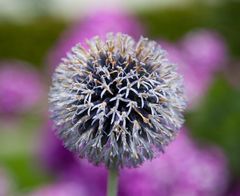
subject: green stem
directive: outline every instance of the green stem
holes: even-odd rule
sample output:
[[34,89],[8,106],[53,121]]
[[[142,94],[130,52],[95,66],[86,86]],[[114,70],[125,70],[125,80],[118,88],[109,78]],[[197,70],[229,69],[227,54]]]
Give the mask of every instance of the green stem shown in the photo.
[[118,171],[115,169],[109,169],[108,180],[108,196],[117,196],[118,188]]

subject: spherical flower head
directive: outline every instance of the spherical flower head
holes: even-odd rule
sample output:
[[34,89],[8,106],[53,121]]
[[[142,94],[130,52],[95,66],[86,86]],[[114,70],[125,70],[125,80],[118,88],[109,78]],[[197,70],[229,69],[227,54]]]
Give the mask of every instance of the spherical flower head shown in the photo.
[[53,83],[49,93],[50,110],[53,119],[57,128],[57,133],[64,142],[66,147],[76,153],[79,157],[84,157],[95,164],[103,163],[108,167],[135,167],[141,164],[148,159],[152,159],[159,151],[163,151],[165,146],[172,140],[183,123],[182,113],[185,108],[185,99],[183,95],[182,78],[176,71],[176,66],[168,61],[165,57],[165,51],[155,42],[142,37],[136,42],[128,35],[119,33],[115,35],[111,33],[108,33],[104,42],[98,36],[88,41],[89,50],[84,49],[81,45],[76,45],[63,61],[57,68],[53,76]]

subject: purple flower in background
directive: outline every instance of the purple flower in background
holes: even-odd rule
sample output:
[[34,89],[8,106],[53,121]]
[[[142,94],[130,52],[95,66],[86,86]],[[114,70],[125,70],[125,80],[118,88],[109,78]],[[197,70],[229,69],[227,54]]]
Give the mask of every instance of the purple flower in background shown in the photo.
[[33,192],[34,193],[29,194],[29,196],[85,196],[89,195],[85,188],[80,185],[82,184],[78,184],[73,182],[66,182],[64,183],[58,183],[51,185],[46,186],[41,188],[40,189]]
[[66,149],[64,147],[62,143],[57,137],[54,133],[52,120],[51,122],[50,119],[47,124],[44,127],[41,144],[39,148],[39,150],[42,166],[48,170],[49,171],[56,173],[60,173],[72,167],[77,164],[77,160],[76,159],[72,153]]
[[179,136],[167,149],[164,155],[157,159],[147,163],[140,168],[135,170],[124,170],[121,177],[120,190],[121,196],[149,195],[164,196],[186,195],[209,196],[220,195],[224,193],[227,182],[227,177],[228,177],[225,157],[219,149],[210,147],[206,149],[202,149],[196,146],[190,139],[184,130]]
[[85,159],[79,159],[78,163],[74,165],[71,169],[65,170],[65,173],[61,173],[63,174],[59,177],[60,180],[65,181],[71,181],[80,183],[87,187],[89,191],[89,194],[95,196],[105,196],[106,194],[107,186],[106,188],[107,180],[107,169],[103,166],[95,166],[91,164]]
[[191,32],[185,36],[183,40],[181,42],[183,50],[184,48],[185,54],[192,63],[192,65],[197,64],[195,67],[197,71],[208,72],[214,71],[218,70],[221,65],[225,62],[226,58],[226,47],[222,37],[216,32],[212,31],[204,30],[198,30],[200,31],[195,31]]
[[184,76],[184,82],[185,92],[189,102],[188,106],[192,107],[192,105],[195,105],[203,95],[208,87],[210,83],[210,74],[208,73],[203,75],[199,72],[196,72],[194,67],[198,65],[194,63],[194,66],[188,62],[188,56],[185,55],[185,51],[177,45],[176,45],[162,41],[160,41],[164,48],[167,50],[169,59],[173,62],[177,63],[179,66],[178,68],[180,73]]
[[28,65],[24,63],[12,61],[2,61],[0,64],[0,114],[6,116],[20,113],[25,112],[29,110],[39,102],[43,94],[43,86],[40,77],[36,71]]
[[230,194],[229,192],[228,196],[240,196],[240,184],[239,181],[237,186],[233,185],[236,186],[232,188],[234,189],[231,189]]
[[137,39],[143,32],[141,27],[138,21],[134,17],[127,14],[123,12],[116,10],[101,10],[103,11],[98,11],[93,14],[88,16],[81,22],[74,25],[69,29],[65,32],[63,34],[60,39],[56,45],[52,50],[49,57],[48,63],[51,67],[51,69],[55,68],[59,64],[62,57],[66,56],[66,52],[67,52],[75,45],[80,42],[83,46],[87,47],[85,43],[84,44],[85,40],[93,37],[97,35],[101,37],[101,38],[105,38],[106,33],[111,32],[115,33],[120,32],[128,34]]
[[42,138],[42,142],[40,142],[39,153],[42,165],[47,171],[52,173],[60,180],[66,182],[76,182],[85,186],[88,188],[90,194],[94,196],[98,195],[105,196],[106,190],[107,174],[107,170],[103,167],[96,167],[89,163],[85,160],[76,158],[71,152],[64,148],[63,144],[57,137],[54,133],[53,123],[49,120],[44,127]]
[[191,32],[184,37],[179,43],[175,44],[168,43],[163,41],[160,41],[165,49],[167,49],[170,60],[178,64],[179,66],[179,71],[183,74],[185,86],[186,94],[188,98],[190,107],[196,104],[204,94],[207,90],[213,78],[215,72],[219,70],[222,66],[226,59],[227,54],[223,39],[215,32],[204,30],[197,31]]
[[6,171],[2,168],[0,168],[0,196],[6,196],[10,195],[11,190],[9,190],[13,187],[11,187],[12,183],[10,181],[9,176],[8,176]]
[[[228,175],[226,159],[221,150],[216,147],[202,148],[197,145],[192,141],[184,130],[183,130],[172,144],[167,148],[165,153],[159,158],[147,162],[142,166],[136,169],[125,169],[121,171],[120,178],[119,196],[143,196],[147,195],[156,196],[175,196],[179,195],[210,196],[218,196],[224,194],[228,181]],[[79,163],[74,165],[71,169],[67,169],[60,175],[60,179],[67,182],[71,181],[76,182],[85,186],[90,190],[92,195],[99,196],[104,196],[106,193],[106,179],[107,173],[105,168],[93,166],[85,160],[79,160]]]

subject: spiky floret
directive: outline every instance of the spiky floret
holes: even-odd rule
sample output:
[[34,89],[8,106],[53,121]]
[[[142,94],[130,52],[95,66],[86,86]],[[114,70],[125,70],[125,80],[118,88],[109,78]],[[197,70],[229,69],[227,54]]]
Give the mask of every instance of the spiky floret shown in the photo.
[[155,42],[142,37],[137,43],[130,36],[119,33],[115,35],[110,33],[106,37],[106,41],[102,41],[98,36],[87,42],[89,46],[88,50],[84,49],[80,44],[76,45],[72,50],[57,68],[53,76],[53,83],[49,93],[50,110],[53,119],[57,128],[57,133],[64,142],[65,146],[79,156],[86,158],[95,164],[103,163],[108,167],[135,167],[141,164],[148,159],[152,159],[158,151],[163,151],[164,147],[173,139],[183,122],[182,113],[185,107],[185,100],[183,95],[182,80],[179,74],[176,72],[175,65],[169,62],[165,56],[165,51]]

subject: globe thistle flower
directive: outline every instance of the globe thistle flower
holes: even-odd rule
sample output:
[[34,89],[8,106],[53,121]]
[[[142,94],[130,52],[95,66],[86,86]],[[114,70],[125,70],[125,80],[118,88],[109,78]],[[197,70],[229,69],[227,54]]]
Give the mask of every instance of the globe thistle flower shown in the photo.
[[110,33],[106,37],[105,42],[98,37],[95,37],[87,42],[89,46],[89,50],[84,49],[80,44],[72,48],[72,50],[57,68],[53,76],[53,83],[49,93],[50,110],[57,129],[57,133],[64,142],[65,146],[79,156],[87,159],[95,164],[104,163],[108,168],[131,167],[135,167],[141,164],[148,159],[152,159],[158,151],[163,151],[165,146],[172,140],[183,123],[182,113],[185,107],[185,100],[183,95],[182,80],[180,76],[176,71],[175,65],[169,62],[165,57],[165,51],[155,42],[142,37],[137,43],[128,35],[119,33],[115,35]]

